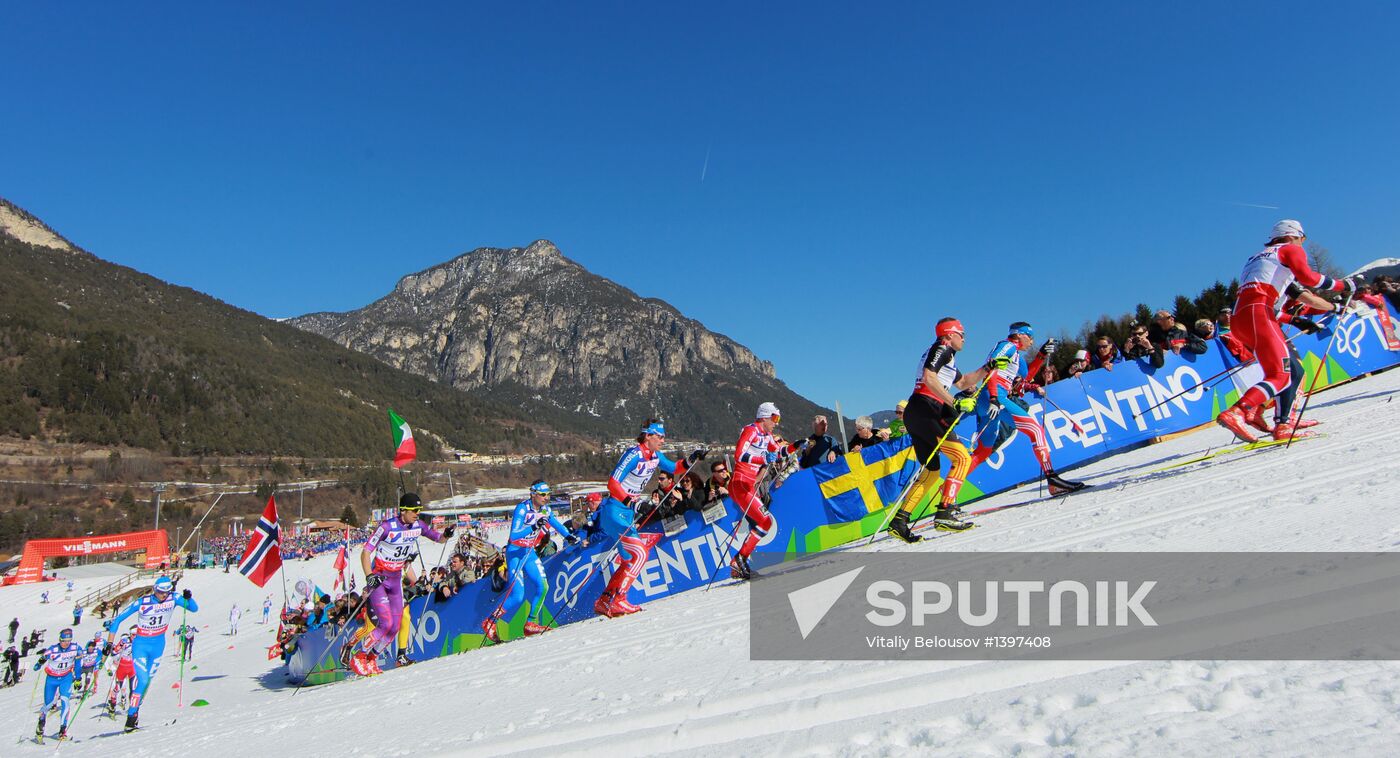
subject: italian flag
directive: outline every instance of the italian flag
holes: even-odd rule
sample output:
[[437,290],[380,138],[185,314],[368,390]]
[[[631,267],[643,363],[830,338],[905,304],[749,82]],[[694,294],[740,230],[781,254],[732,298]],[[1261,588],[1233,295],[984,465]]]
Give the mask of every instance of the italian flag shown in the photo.
[[400,468],[416,459],[416,446],[411,429],[404,419],[397,414],[390,408],[388,412],[390,418],[395,448],[393,463],[395,468]]

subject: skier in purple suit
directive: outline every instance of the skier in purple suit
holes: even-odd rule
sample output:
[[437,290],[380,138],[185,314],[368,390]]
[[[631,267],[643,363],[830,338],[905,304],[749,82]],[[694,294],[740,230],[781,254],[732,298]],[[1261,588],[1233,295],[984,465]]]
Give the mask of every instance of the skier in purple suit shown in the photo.
[[401,497],[398,515],[381,523],[366,543],[361,554],[361,563],[367,577],[366,587],[370,592],[367,603],[372,610],[376,625],[372,632],[361,640],[361,648],[351,659],[351,668],[359,675],[379,674],[378,657],[397,637],[402,620],[404,605],[402,581],[406,571],[411,584],[418,579],[411,565],[417,554],[417,540],[421,535],[441,544],[451,538],[456,525],[449,525],[441,534],[418,519],[422,506],[420,497],[414,493],[406,493]]

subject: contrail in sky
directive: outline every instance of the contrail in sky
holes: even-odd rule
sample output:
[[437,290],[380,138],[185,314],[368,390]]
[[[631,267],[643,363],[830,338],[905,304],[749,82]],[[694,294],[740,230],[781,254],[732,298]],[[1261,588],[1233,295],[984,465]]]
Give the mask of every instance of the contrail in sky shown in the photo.
[[711,147],[707,146],[707,150],[702,169],[700,180],[703,183],[707,174],[708,164],[710,157],[710,148]]
[[1278,210],[1281,209],[1277,206],[1270,205],[1230,201],[1227,204],[1243,207],[1246,207],[1264,209]]

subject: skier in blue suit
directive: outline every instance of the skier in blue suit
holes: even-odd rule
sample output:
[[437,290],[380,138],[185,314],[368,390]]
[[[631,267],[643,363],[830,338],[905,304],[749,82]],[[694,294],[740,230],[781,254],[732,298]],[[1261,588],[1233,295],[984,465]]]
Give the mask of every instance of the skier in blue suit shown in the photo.
[[552,527],[571,545],[580,541],[558,518],[549,506],[550,486],[543,480],[536,480],[530,487],[530,496],[515,506],[506,550],[507,570],[510,581],[507,597],[498,612],[487,618],[482,627],[488,639],[498,640],[496,621],[500,618],[510,619],[525,601],[527,594],[525,586],[529,582],[533,587],[530,615],[523,628],[525,635],[535,635],[547,631],[538,622],[545,601],[548,585],[536,548],[548,539],[548,530]]
[[37,671],[43,665],[46,677],[44,689],[44,700],[40,708],[36,734],[36,740],[43,742],[46,716],[50,708],[57,707],[60,711],[61,725],[57,737],[60,741],[67,738],[66,729],[70,716],[69,705],[78,661],[84,653],[83,648],[74,643],[72,629],[64,628],[59,635],[59,641],[42,652],[33,668]]
[[134,663],[136,679],[135,694],[130,698],[125,730],[129,732],[136,729],[140,704],[159,666],[165,645],[165,635],[172,619],[174,609],[178,606],[197,613],[198,608],[189,589],[185,589],[181,597],[174,597],[174,583],[167,577],[161,576],[154,584],[153,591],[134,601],[110,621],[105,650],[110,650],[115,632],[129,616],[136,615],[136,632],[131,644],[131,652]]

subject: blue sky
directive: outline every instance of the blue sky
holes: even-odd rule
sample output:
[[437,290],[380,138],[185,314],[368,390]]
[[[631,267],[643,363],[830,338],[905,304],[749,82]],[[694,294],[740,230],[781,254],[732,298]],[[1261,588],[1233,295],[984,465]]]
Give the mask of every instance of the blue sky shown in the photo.
[[9,3],[0,66],[10,74],[1,131],[0,192],[98,255],[272,317],[359,307],[385,294],[399,277],[480,246],[520,246],[544,237],[591,270],[674,306],[775,362],[780,377],[803,395],[854,414],[888,407],[904,396],[938,317],[956,314],[968,326],[971,364],[1017,319],[1050,333],[1138,303],[1167,307],[1171,297],[1235,275],[1278,217],[1295,217],[1347,268],[1400,251],[1393,229],[1400,220],[1400,5],[1380,3],[995,4],[773,4],[713,3],[449,4],[403,11],[379,4],[326,3],[292,10],[272,3],[150,5]]

